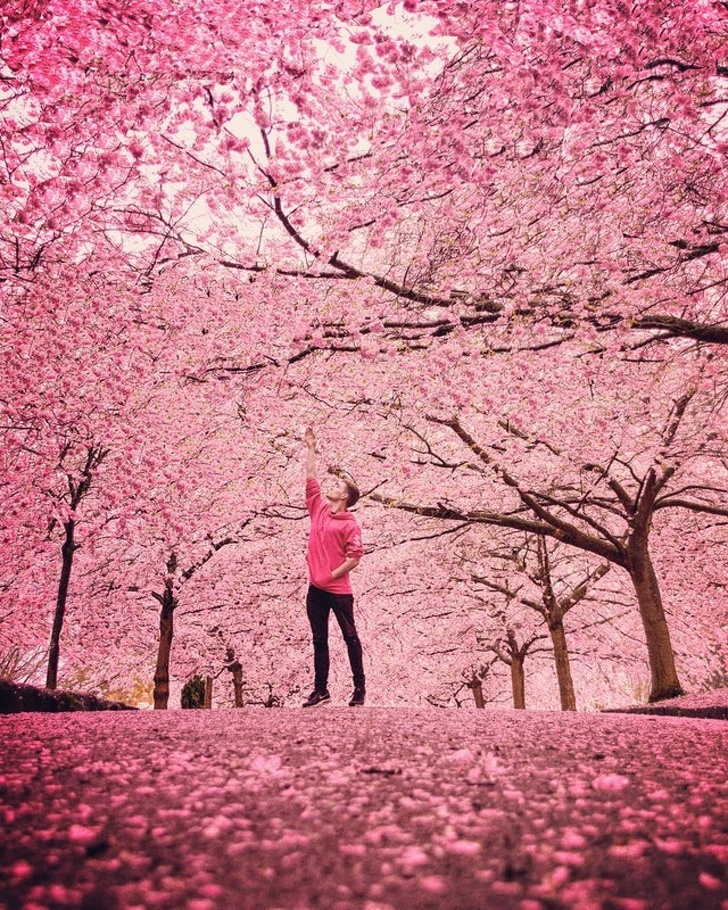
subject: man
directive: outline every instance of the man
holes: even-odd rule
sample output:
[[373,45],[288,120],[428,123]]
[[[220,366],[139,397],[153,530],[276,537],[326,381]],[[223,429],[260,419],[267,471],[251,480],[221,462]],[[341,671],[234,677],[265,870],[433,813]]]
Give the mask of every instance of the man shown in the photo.
[[309,582],[306,605],[312,632],[314,655],[314,689],[302,707],[312,707],[331,700],[328,685],[329,663],[328,636],[329,615],[333,610],[346,644],[354,683],[354,690],[349,702],[350,706],[363,705],[365,700],[365,678],[362,656],[362,648],[355,625],[353,609],[353,595],[349,574],[358,564],[363,554],[361,533],[354,515],[347,510],[356,503],[360,494],[354,484],[341,480],[332,481],[332,489],[323,498],[316,470],[316,437],[310,426],[305,435],[307,448],[306,469],[306,504],[311,520],[307,558]]

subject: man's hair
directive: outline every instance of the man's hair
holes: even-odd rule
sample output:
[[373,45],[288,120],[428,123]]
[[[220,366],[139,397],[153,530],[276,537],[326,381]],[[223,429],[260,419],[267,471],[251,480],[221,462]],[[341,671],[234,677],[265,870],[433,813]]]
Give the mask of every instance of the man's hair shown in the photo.
[[343,480],[347,491],[347,508],[350,508],[356,505],[360,497],[360,491],[356,485],[352,482],[347,480]]

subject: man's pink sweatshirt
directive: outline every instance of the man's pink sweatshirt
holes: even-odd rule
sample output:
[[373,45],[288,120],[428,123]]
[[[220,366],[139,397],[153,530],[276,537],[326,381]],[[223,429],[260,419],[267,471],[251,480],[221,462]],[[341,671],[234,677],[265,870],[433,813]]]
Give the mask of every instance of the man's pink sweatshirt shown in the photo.
[[322,496],[319,481],[309,478],[306,483],[306,504],[311,520],[307,558],[310,583],[316,587],[331,593],[342,594],[353,593],[349,573],[339,578],[333,578],[331,572],[350,558],[360,559],[363,555],[361,532],[354,515],[347,511],[333,513],[328,503]]

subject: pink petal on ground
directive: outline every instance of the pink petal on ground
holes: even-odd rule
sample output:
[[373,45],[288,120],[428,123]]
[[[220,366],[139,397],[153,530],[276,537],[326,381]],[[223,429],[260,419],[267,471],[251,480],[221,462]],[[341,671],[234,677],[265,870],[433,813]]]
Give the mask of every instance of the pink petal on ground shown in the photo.
[[721,880],[708,873],[704,872],[699,875],[698,880],[701,886],[709,890],[718,890],[722,884]]
[[592,787],[597,790],[604,791],[620,791],[627,787],[630,783],[630,779],[618,774],[606,774],[596,777],[592,782]]
[[68,835],[70,840],[73,842],[83,844],[87,844],[94,840],[98,833],[98,829],[76,824],[72,824],[69,829]]

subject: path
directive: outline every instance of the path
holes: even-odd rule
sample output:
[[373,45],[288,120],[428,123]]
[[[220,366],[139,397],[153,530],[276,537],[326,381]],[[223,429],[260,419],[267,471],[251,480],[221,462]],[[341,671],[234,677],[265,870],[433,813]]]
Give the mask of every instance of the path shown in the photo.
[[74,907],[84,910],[228,910],[561,910],[650,910],[654,908],[728,910],[728,785],[726,778],[728,723],[719,720],[621,715],[324,707],[312,709],[26,714],[0,716],[0,909],[9,910]]

